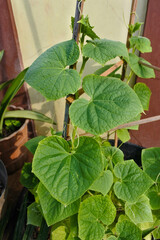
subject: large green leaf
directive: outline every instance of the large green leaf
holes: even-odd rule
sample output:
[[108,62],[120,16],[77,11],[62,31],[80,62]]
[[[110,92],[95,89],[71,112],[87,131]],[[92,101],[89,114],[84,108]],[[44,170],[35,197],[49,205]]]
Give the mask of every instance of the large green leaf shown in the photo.
[[124,163],[120,163],[115,166],[114,170],[115,176],[121,180],[117,182],[116,182],[114,186],[114,191],[117,196],[117,197],[130,203],[133,203],[138,200],[138,199],[145,191],[149,189],[153,183],[153,182],[149,176],[138,167],[136,163],[132,160],[127,160],[129,161],[124,161]]
[[97,195],[89,198],[88,198],[82,202],[80,206],[78,218],[79,226],[79,235],[80,239],[85,240],[98,240],[102,239],[105,233],[105,229],[103,225],[103,224],[108,225],[110,225],[114,220],[116,216],[116,209],[111,200],[108,196],[104,196]]
[[149,199],[144,195],[143,195],[134,203],[130,203],[126,202],[125,207],[125,212],[128,216],[135,224],[145,222],[153,222],[153,219],[151,210],[149,202]]
[[147,85],[143,83],[137,83],[134,85],[134,89],[140,100],[144,110],[148,110],[149,108],[149,104],[151,95],[151,91]]
[[67,69],[66,67],[74,64],[78,60],[79,56],[79,49],[77,44],[74,40],[70,40],[58,44],[52,47],[45,52],[32,64],[27,73],[25,77],[25,81],[39,92],[46,97],[47,100],[55,100],[63,97],[71,93],[75,93],[78,89],[80,85],[80,77],[77,71],[72,69]]
[[43,214],[48,226],[50,226],[67,218],[77,213],[79,208],[80,202],[80,200],[78,200],[66,206],[62,204],[53,198],[44,186],[40,183],[37,190],[38,195]]
[[138,77],[145,78],[155,78],[155,74],[153,69],[147,67],[139,63],[140,60],[144,62],[145,63],[150,64],[149,62],[144,59],[139,57],[132,53],[130,53],[129,56],[129,62],[128,62],[132,70]]
[[109,191],[113,183],[113,175],[111,171],[109,170],[107,170],[105,171],[101,174],[99,178],[97,178],[91,186],[90,189],[94,191],[100,192],[105,196]]
[[84,78],[83,83],[83,88],[86,93],[90,97],[90,101],[82,98],[74,101],[70,108],[70,117],[73,124],[84,130],[93,134],[98,135],[103,133],[119,125],[127,122],[131,119],[139,114],[143,110],[140,101],[138,97],[132,89],[125,83],[121,81],[116,78],[97,76],[99,75],[89,75]]
[[83,48],[82,52],[85,57],[87,57],[91,58],[97,62],[103,65],[108,61],[118,56],[128,58],[128,52],[125,44],[122,43],[118,41],[114,41],[105,39],[94,39],[96,40],[88,41],[88,42]]
[[43,219],[43,217],[40,210],[40,205],[38,203],[34,202],[35,203],[30,204],[28,208],[27,209],[27,224],[29,224],[40,227]]
[[56,136],[52,136],[46,138],[40,142],[33,159],[33,171],[54,198],[63,203],[67,205],[75,201],[82,196],[101,173],[103,169],[103,164],[100,147],[96,140],[89,137],[81,137],[74,142],[79,146],[75,150],[71,150],[68,142],[60,137]]
[[144,170],[154,181],[159,182],[160,182],[160,148],[156,147],[157,148],[152,148],[144,149],[142,152],[142,165]]
[[22,118],[35,120],[49,123],[54,124],[56,123],[50,118],[41,113],[35,111],[27,110],[16,110],[14,111],[6,111],[4,117],[5,118]]
[[152,49],[150,40],[148,38],[140,36],[133,36],[129,39],[130,43],[130,47],[133,48],[133,47],[139,50],[139,51],[143,53],[148,52],[152,52]]
[[116,226],[116,230],[118,234],[119,235],[118,240],[142,240],[142,233],[140,229],[135,225],[132,222],[125,220],[121,222],[118,222]]

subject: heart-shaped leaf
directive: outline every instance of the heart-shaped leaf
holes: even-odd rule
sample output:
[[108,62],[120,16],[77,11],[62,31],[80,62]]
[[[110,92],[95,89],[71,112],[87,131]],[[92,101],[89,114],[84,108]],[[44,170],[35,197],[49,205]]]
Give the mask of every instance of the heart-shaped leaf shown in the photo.
[[74,64],[78,60],[79,54],[79,49],[77,44],[74,40],[70,40],[65,42],[60,43],[52,47],[39,56],[31,66],[25,76],[25,81],[34,88],[38,91],[44,96],[45,96],[47,100],[55,100],[63,97],[71,93],[75,93],[78,89],[80,85],[80,77],[77,71],[72,69],[67,69],[66,67]]
[[99,178],[98,177],[92,185],[91,185],[90,189],[94,191],[100,192],[105,196],[109,191],[113,183],[113,175],[111,171],[109,170],[104,171],[102,174],[101,174]]
[[131,222],[127,220],[123,220],[125,221],[119,222],[117,223],[116,227],[116,231],[118,234],[119,235],[118,240],[142,240],[142,231],[135,225]]
[[134,85],[134,89],[140,100],[144,110],[148,110],[149,108],[149,104],[151,95],[151,91],[147,85],[143,83],[137,83]]
[[138,77],[145,78],[155,78],[155,74],[153,69],[147,67],[139,63],[140,60],[147,64],[151,64],[149,62],[144,59],[139,57],[132,53],[130,53],[129,56],[129,62],[128,62],[132,70]]
[[123,163],[124,161],[124,155],[122,151],[118,148],[114,147],[110,146],[112,147],[106,147],[102,145],[102,151],[104,155],[108,162],[112,161],[111,162],[115,165],[118,163]]
[[116,176],[116,177],[120,179],[120,183],[119,181],[115,183],[114,187],[114,191],[118,198],[119,198],[130,203],[133,203],[138,200],[139,197],[153,185],[153,182],[149,176],[138,167],[136,163],[132,160],[127,160],[129,161],[124,161],[124,163],[120,163],[115,166],[114,168],[114,172]]
[[132,48],[135,47],[137,49],[141,52],[143,53],[148,52],[152,52],[152,49],[150,40],[148,38],[140,36],[133,36],[129,39],[130,43],[130,47]]
[[75,150],[71,151],[70,147],[67,141],[57,136],[52,136],[46,138],[40,142],[33,159],[33,171],[54,198],[62,203],[67,205],[75,201],[82,196],[101,173],[103,169],[103,164],[100,146],[97,141],[89,137],[83,137],[79,138],[79,144],[77,139],[74,144],[79,146]]
[[142,151],[142,165],[144,170],[154,181],[159,182],[160,182],[160,148],[156,147],[155,148],[151,148],[145,149]]
[[104,197],[104,196],[97,195],[92,197],[88,198],[82,202],[80,206],[78,218],[79,226],[79,235],[80,239],[85,240],[97,240],[102,239],[105,233],[105,229],[103,225],[103,224],[108,225],[110,225],[114,220],[116,216],[116,209],[108,195]]
[[37,190],[38,195],[40,202],[41,207],[46,221],[48,226],[50,226],[67,218],[77,213],[79,208],[80,202],[80,200],[78,200],[66,206],[62,204],[53,198],[44,186],[40,183]]
[[89,75],[84,78],[83,83],[83,88],[86,93],[90,96],[90,101],[82,98],[74,101],[70,108],[70,117],[73,124],[84,130],[93,134],[98,135],[103,133],[119,125],[127,122],[131,119],[136,116],[143,111],[140,101],[138,97],[132,89],[125,83],[121,81],[116,78],[97,76],[99,75]]
[[149,197],[150,203],[152,210],[156,210],[160,209],[160,192],[156,191],[150,191],[147,195],[148,199]]
[[139,223],[148,222],[153,222],[153,219],[151,210],[149,202],[149,199],[144,195],[143,195],[136,201],[138,202],[132,203],[128,203],[128,201],[125,205],[125,212],[128,216],[135,224]]
[[87,57],[91,58],[97,62],[103,65],[108,61],[118,56],[128,58],[128,52],[125,44],[122,43],[118,41],[114,41],[106,39],[96,39],[94,40],[88,41],[88,42],[83,48],[82,52],[85,57]]

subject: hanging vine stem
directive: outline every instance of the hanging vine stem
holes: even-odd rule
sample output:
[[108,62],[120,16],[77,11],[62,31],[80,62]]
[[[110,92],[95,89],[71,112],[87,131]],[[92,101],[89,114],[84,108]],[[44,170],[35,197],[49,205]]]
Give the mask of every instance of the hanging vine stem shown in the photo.
[[[80,29],[80,24],[78,22],[80,19],[82,15],[84,3],[85,0],[77,0],[76,6],[75,17],[73,32],[72,40],[73,38],[77,43],[78,45],[79,41]],[[75,99],[75,97],[74,95],[70,95],[66,97],[65,112],[64,118],[63,131],[62,136],[65,140],[69,135],[69,121],[70,123],[69,114],[69,108],[71,104],[67,99],[67,98],[71,96]],[[76,69],[76,62],[74,65],[70,66],[71,69]]]

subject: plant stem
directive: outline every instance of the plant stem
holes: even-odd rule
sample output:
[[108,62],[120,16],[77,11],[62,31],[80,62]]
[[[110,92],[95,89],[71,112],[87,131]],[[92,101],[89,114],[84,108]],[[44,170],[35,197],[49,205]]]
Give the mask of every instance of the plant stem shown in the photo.
[[158,71],[160,71],[160,68],[156,66],[149,64],[146,63],[141,60],[140,59],[139,64],[140,64],[155,70]]
[[72,140],[71,138],[72,142],[72,151],[75,147],[74,144],[76,135],[77,133],[77,129],[76,125],[73,129],[72,136]]

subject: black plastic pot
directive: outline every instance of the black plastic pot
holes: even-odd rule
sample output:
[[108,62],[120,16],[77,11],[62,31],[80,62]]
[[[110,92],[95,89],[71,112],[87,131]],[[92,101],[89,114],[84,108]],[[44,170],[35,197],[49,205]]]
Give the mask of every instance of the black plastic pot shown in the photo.
[[3,215],[5,210],[6,201],[7,191],[7,189],[6,191],[7,187],[7,183],[8,177],[6,169],[2,161],[0,159],[0,220]]

